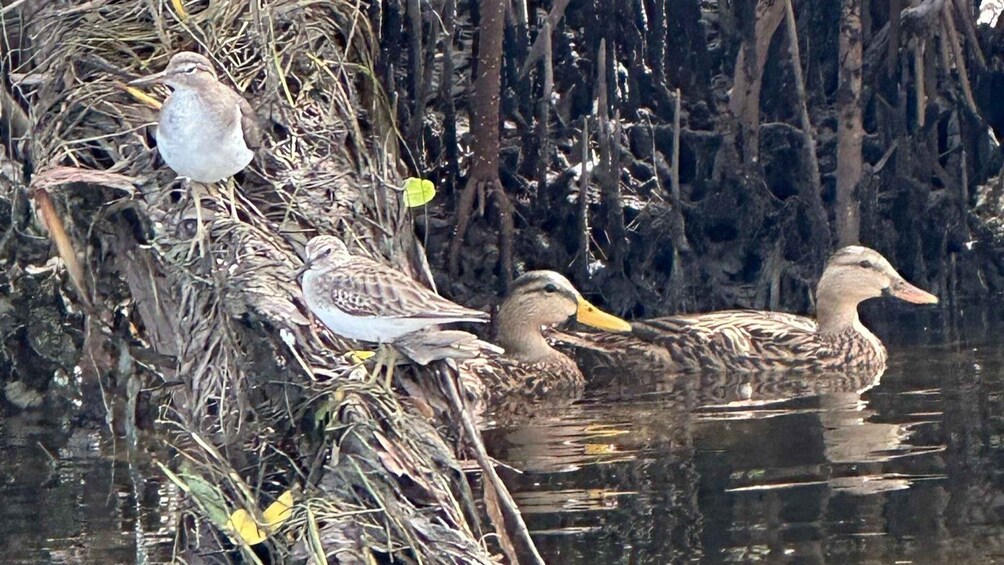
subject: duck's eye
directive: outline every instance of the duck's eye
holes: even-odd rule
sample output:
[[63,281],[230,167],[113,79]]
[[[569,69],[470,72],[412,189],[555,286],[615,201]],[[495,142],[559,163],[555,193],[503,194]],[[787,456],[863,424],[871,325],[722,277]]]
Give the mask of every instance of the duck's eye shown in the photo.
[[328,249],[324,249],[318,256],[318,259],[322,259],[330,255],[332,251],[332,249],[330,248],[326,248]]
[[875,266],[869,261],[867,260],[863,260],[859,262],[859,266],[866,269],[871,269]]
[[186,68],[183,72],[186,74],[193,74],[197,71],[197,67],[194,66]]
[[548,283],[548,284],[544,286],[544,291],[547,293],[554,293],[558,291],[557,286],[552,283]]

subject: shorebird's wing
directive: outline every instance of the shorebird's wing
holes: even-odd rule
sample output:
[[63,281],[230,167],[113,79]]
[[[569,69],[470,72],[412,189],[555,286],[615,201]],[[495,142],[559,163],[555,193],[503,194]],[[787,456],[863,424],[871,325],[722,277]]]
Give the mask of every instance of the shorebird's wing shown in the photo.
[[324,274],[330,289],[330,298],[332,305],[349,314],[357,316],[374,316],[392,318],[425,318],[451,320],[486,321],[490,317],[487,313],[463,307],[442,297],[400,272],[366,258],[354,257],[354,263]]
[[236,95],[241,117],[241,125],[245,142],[248,148],[252,150],[258,149],[262,144],[262,132],[255,113],[250,104],[241,95]]

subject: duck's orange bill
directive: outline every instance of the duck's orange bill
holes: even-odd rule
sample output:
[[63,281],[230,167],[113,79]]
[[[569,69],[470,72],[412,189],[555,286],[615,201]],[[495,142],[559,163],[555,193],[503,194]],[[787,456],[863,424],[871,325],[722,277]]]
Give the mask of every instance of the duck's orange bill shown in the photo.
[[891,292],[893,296],[905,301],[916,304],[935,304],[939,301],[936,296],[918,288],[909,283],[904,280],[895,281],[891,286]]
[[629,323],[617,317],[602,311],[580,296],[578,299],[578,305],[576,315],[576,320],[580,323],[601,329],[619,332],[629,332],[632,328]]

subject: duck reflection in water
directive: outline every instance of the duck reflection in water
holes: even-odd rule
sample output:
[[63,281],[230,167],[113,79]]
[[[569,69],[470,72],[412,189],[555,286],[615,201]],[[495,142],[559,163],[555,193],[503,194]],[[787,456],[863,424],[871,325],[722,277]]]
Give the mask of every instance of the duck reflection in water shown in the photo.
[[[879,382],[881,374],[858,371],[839,373],[770,373],[681,375],[674,378],[646,376],[618,387],[591,389],[583,399],[557,414],[541,414],[515,428],[491,430],[485,433],[493,455],[521,470],[523,474],[508,476],[522,511],[542,518],[530,521],[537,535],[560,534],[590,535],[592,524],[599,530],[615,526],[628,517],[660,515],[659,532],[686,531],[691,525],[724,518],[708,501],[731,506],[743,501],[760,500],[758,491],[771,498],[791,489],[814,488],[804,496],[829,498],[838,494],[863,495],[907,488],[916,481],[934,478],[931,474],[904,472],[904,465],[892,462],[945,449],[941,446],[911,445],[913,429],[924,422],[882,422],[861,395]],[[611,512],[625,512],[623,518],[601,517]],[[644,527],[636,520],[625,527]]]

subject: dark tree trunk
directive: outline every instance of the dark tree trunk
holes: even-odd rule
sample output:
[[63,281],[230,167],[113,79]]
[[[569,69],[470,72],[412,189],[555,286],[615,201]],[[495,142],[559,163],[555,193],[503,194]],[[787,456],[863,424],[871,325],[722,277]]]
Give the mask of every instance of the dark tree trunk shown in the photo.
[[481,0],[477,66],[473,86],[473,98],[471,105],[472,162],[468,179],[460,200],[457,212],[457,227],[454,239],[450,245],[449,260],[450,274],[455,278],[459,272],[459,254],[469,223],[475,197],[480,193],[482,200],[490,196],[494,201],[498,216],[500,236],[500,250],[499,259],[504,285],[508,286],[512,279],[512,251],[513,225],[511,205],[499,179],[498,161],[499,151],[499,120],[501,65],[506,0]]

